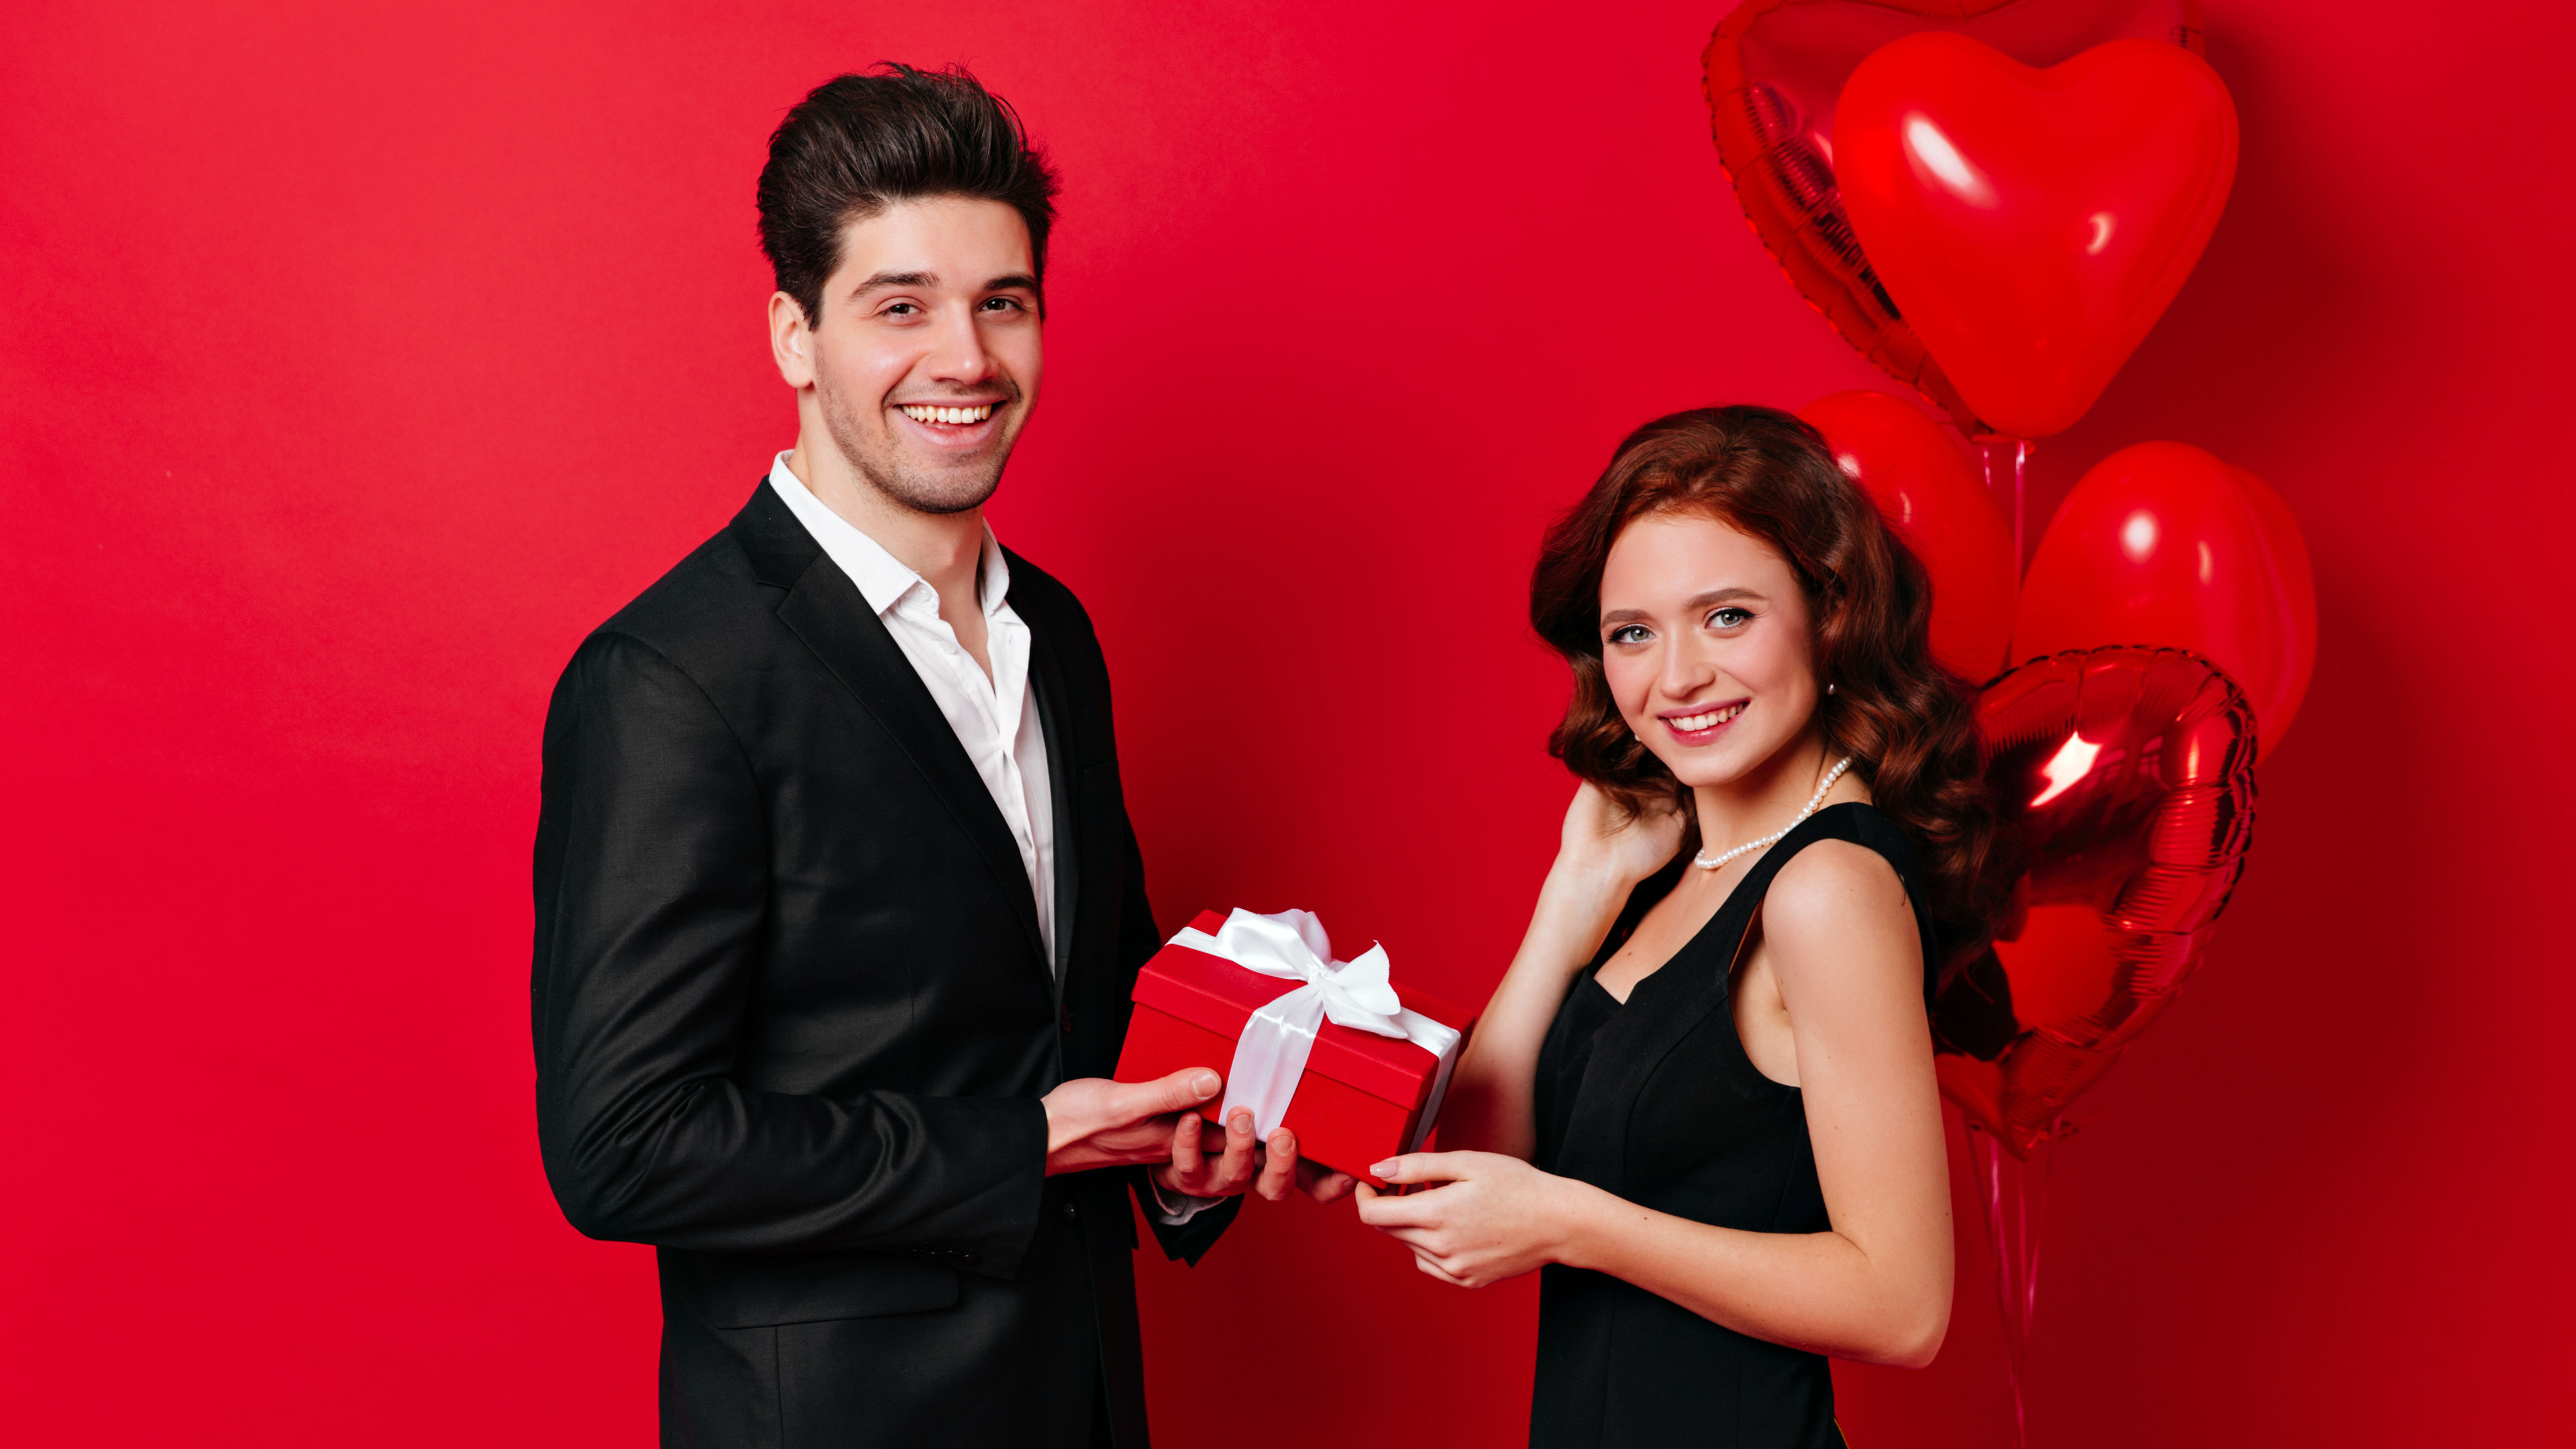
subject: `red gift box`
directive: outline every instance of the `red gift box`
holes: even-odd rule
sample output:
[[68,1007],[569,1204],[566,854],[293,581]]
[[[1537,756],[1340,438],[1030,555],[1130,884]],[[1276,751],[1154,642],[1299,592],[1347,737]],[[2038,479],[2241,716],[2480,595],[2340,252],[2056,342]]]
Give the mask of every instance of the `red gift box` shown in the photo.
[[[1320,1028],[1282,1125],[1295,1134],[1300,1158],[1363,1176],[1365,1167],[1415,1146],[1438,1071],[1439,1058],[1410,1040],[1379,1035],[1326,1021]],[[1135,1006],[1115,1076],[1122,1081],[1147,1081],[1193,1066],[1228,1072],[1239,1036],[1252,1013],[1297,985],[1187,946],[1169,943],[1141,968],[1132,995]],[[1460,1030],[1462,1040],[1474,1023],[1472,1015],[1423,991],[1397,986],[1404,1008]],[[1191,924],[1211,937],[1219,933],[1227,918],[1204,911]],[[1201,1110],[1205,1120],[1217,1124],[1222,1095]]]

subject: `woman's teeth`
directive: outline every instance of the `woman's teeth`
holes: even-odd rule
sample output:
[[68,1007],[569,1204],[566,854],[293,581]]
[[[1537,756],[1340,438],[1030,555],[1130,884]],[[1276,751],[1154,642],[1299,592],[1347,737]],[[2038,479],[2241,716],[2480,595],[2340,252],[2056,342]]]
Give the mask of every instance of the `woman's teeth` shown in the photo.
[[1740,714],[1748,702],[1738,702],[1698,714],[1671,718],[1670,725],[1678,732],[1695,732],[1708,729],[1733,718]]
[[900,411],[917,422],[961,425],[979,423],[989,418],[994,408],[993,403],[967,407],[952,407],[917,405],[901,405]]

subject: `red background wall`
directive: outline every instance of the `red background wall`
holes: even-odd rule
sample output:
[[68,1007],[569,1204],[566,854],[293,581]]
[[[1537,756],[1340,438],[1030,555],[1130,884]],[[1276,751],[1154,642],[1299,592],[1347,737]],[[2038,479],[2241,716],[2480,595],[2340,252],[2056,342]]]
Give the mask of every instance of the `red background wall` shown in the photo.
[[[1539,748],[1562,684],[1518,619],[1535,532],[1637,420],[1712,399],[1792,404],[1876,378],[1791,291],[1745,229],[1707,142],[1695,60],[1723,0],[1600,7],[1427,5],[19,6],[0,18],[1,573],[0,1072],[9,1172],[0,1194],[0,1435],[20,1444],[643,1443],[649,1438],[656,1307],[647,1249],[582,1241],[555,1214],[534,1154],[524,996],[538,728],[548,686],[580,635],[731,514],[793,424],[763,346],[750,188],[769,127],[808,85],[879,57],[967,61],[1023,108],[1067,175],[1046,402],[994,510],[1001,532],[1085,595],[1117,669],[1131,800],[1166,924],[1203,905],[1310,906],[1438,992],[1480,997],[1515,943],[1568,783]],[[2255,863],[2202,977],[2085,1107],[2096,1120],[2059,1157],[2030,1397],[2035,1444],[2425,1443],[2565,1433],[2569,1323],[2565,724],[2566,338],[2565,6],[2496,4],[2446,23],[2392,4],[2210,0],[2210,55],[2244,108],[2244,170],[2201,272],[2087,422],[2040,451],[2033,528],[2085,464],[2151,436],[2197,442],[2269,478],[2304,518],[2317,563],[2325,645],[2306,712],[2267,769]],[[1438,1288],[1341,1210],[1259,1206],[1201,1270],[1142,1264],[1158,1431],[1167,1445],[1289,1444],[1325,1415],[1393,1442],[1512,1443],[1524,1419],[1535,1293]],[[1845,1421],[1860,1446],[1995,1444],[2009,1423],[1984,1252],[1963,1194],[1962,1290],[1948,1348],[1929,1372],[1843,1371]],[[1311,1363],[1359,1381],[1285,1391]]]

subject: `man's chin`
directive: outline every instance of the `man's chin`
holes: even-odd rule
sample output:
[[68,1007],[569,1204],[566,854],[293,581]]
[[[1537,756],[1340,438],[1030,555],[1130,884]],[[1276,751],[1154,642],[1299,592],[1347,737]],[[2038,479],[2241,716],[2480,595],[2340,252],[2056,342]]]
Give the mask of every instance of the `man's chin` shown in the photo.
[[894,501],[915,512],[943,516],[969,512],[979,507],[996,491],[998,480],[993,484],[971,491],[934,491],[900,490],[878,486]]
[[926,459],[896,451],[887,456],[864,456],[844,446],[843,453],[859,476],[889,499],[913,511],[937,515],[963,513],[979,507],[997,490],[1008,448],[997,449],[990,457]]

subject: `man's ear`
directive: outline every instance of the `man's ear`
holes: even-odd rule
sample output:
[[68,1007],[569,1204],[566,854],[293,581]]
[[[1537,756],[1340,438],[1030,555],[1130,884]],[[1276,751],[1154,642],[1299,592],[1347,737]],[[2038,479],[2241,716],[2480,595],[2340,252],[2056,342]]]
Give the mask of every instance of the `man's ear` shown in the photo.
[[773,292],[768,305],[768,321],[774,361],[789,386],[800,390],[813,384],[815,375],[812,331],[801,305],[786,292]]

